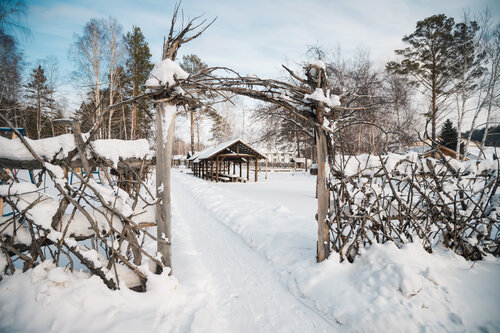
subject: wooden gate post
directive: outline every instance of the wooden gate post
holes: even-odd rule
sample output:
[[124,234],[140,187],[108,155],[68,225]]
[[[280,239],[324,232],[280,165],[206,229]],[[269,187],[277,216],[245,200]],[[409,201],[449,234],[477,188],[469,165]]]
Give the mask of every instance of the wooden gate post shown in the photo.
[[[161,254],[161,260],[164,266],[170,268],[170,274],[172,274],[171,230],[171,183],[170,179],[171,167],[171,160],[173,141],[175,126],[176,107],[163,102],[156,105],[157,112],[156,117],[156,191],[159,202],[156,206],[157,238],[158,236],[157,249],[158,253]],[[165,137],[163,126],[169,124]],[[157,266],[157,273],[161,272],[163,268]]]
[[318,160],[317,189],[318,215],[317,213],[318,225],[317,261],[320,262],[328,258],[330,251],[330,242],[328,226],[326,220],[329,207],[329,191],[327,187],[326,176],[327,150],[327,136],[323,129],[317,129],[316,134],[316,144]]

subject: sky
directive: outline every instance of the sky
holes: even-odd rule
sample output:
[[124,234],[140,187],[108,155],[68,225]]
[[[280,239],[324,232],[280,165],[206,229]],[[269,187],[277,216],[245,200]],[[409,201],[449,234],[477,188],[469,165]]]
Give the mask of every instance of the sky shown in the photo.
[[[488,6],[495,20],[500,17],[500,1],[496,0],[315,0],[304,1],[296,0],[234,0],[230,1],[214,0],[184,0],[181,5],[186,20],[201,15],[208,20],[217,18],[215,22],[201,37],[183,46],[179,52],[179,58],[186,54],[195,53],[210,66],[227,66],[243,74],[253,73],[261,77],[276,77],[280,75],[281,65],[305,60],[307,47],[315,44],[332,51],[339,45],[346,56],[352,55],[360,48],[368,49],[375,65],[381,68],[389,60],[394,59],[394,49],[403,47],[402,37],[413,32],[417,21],[432,15],[442,13],[457,19],[467,10],[478,12]],[[133,25],[140,26],[152,51],[152,62],[160,61],[163,38],[168,32],[175,1],[169,0],[143,0],[139,1],[111,0],[31,0],[28,4],[28,13],[25,22],[31,33],[31,37],[22,39],[21,43],[28,69],[33,68],[39,59],[54,56],[58,59],[62,83],[61,90],[70,100],[73,107],[79,106],[78,99],[72,91],[69,74],[74,67],[68,58],[68,50],[76,34],[81,34],[84,26],[91,18],[114,17],[122,24],[125,32],[131,30]]]

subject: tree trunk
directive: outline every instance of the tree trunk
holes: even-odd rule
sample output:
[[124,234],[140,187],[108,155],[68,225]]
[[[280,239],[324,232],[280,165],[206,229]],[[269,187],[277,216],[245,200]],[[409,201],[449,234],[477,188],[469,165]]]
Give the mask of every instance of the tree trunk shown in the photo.
[[320,262],[328,258],[330,251],[329,229],[326,220],[328,212],[328,208],[329,194],[326,179],[327,147],[327,136],[323,129],[318,128],[316,132],[317,164],[318,164],[317,185],[318,209],[317,220],[318,218],[318,232],[317,255],[317,261]]
[[194,110],[190,110],[190,126],[191,144],[191,153],[193,154],[195,150],[194,145]]
[[196,124],[197,138],[197,151],[201,151],[200,142],[200,116],[198,116],[196,120]]
[[436,148],[436,142],[435,144],[436,138],[436,130],[437,110],[437,102],[436,87],[435,80],[433,80],[432,83],[432,131],[431,135],[432,143],[432,148]]
[[462,135],[462,127],[464,115],[466,111],[465,108],[466,98],[464,89],[462,89],[462,95],[461,106],[457,99],[457,109],[458,113],[457,118],[457,135],[456,152],[456,156],[457,160],[464,160],[465,158],[465,151],[463,156],[460,156],[461,152],[460,151]]
[[[172,273],[171,231],[171,197],[170,193],[171,185],[170,177],[172,148],[175,126],[176,106],[165,103],[159,103],[157,106],[156,123],[156,180],[157,198],[160,199],[156,207],[157,236],[159,240],[164,240],[167,242],[157,241],[157,250],[161,255],[161,260],[164,266],[171,269],[169,274]],[[161,271],[162,267],[157,267],[157,272]]]
[[41,97],[40,90],[38,90],[38,98],[37,117],[36,123],[37,135],[37,139],[40,139],[41,137]]
[[499,66],[499,59],[497,58],[492,66],[493,70],[492,80],[490,81],[490,85],[488,91],[488,101],[487,116],[484,134],[482,141],[481,142],[480,151],[485,157],[484,150],[486,140],[491,119],[491,113],[494,100],[495,96],[495,89],[497,82]]
[[[131,136],[132,140],[135,140],[136,138],[137,124],[137,105],[135,102],[133,105],[132,123]],[[135,80],[134,82],[133,93],[133,94],[134,99],[137,95],[137,90]]]

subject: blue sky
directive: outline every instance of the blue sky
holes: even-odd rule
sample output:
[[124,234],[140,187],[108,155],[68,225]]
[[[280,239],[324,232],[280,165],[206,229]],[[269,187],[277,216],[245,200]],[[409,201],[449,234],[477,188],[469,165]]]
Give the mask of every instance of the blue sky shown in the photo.
[[[440,13],[459,18],[465,9],[477,11],[488,5],[497,20],[500,16],[500,0],[389,0],[385,1],[329,0],[300,1],[296,0],[254,0],[250,1],[184,0],[181,5],[187,18],[203,14],[208,20],[217,17],[217,21],[198,39],[180,49],[180,55],[195,53],[210,66],[220,65],[230,67],[244,74],[251,73],[271,77],[278,75],[281,64],[303,59],[308,45],[316,44],[332,50],[339,44],[346,55],[353,54],[358,47],[367,48],[376,64],[381,66],[393,56],[393,49],[403,47],[401,38],[414,30],[417,21],[431,15]],[[90,18],[113,16],[123,25],[125,31],[129,31],[133,25],[139,26],[145,35],[153,54],[153,62],[159,61],[163,37],[168,31],[175,1],[160,0],[122,1],[114,0],[30,0],[26,25],[31,29],[32,37],[21,41],[29,70],[40,59],[53,55],[58,58],[62,78],[67,80],[72,65],[68,59],[68,48],[74,40],[74,34],[81,34],[84,25]],[[70,86],[66,86],[66,91],[70,93]]]

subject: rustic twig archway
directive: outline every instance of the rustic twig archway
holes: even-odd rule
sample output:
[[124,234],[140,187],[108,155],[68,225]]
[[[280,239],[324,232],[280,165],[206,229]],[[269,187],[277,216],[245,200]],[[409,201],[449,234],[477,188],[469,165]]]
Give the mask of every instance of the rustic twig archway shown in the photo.
[[[344,108],[340,106],[339,96],[331,95],[325,73],[325,65],[321,61],[304,67],[305,77],[300,76],[290,69],[283,66],[290,76],[290,82],[261,78],[254,76],[241,76],[235,71],[222,67],[210,67],[184,79],[174,78],[174,84],[167,84],[158,88],[154,97],[157,108],[157,133],[166,133],[166,138],[157,134],[157,179],[158,197],[164,205],[159,208],[157,217],[158,227],[158,237],[170,238],[170,162],[176,107],[183,105],[200,105],[199,96],[207,92],[219,94],[225,98],[225,93],[244,96],[276,105],[281,107],[297,117],[309,123],[315,130],[315,135],[318,165],[317,186],[318,208],[317,216],[318,228],[317,257],[318,263],[328,258],[330,251],[330,242],[328,220],[329,211],[328,160],[333,151],[331,148],[333,129],[347,119],[352,120],[352,112],[365,109],[364,107],[354,108]],[[178,49],[184,44],[201,35],[214,21],[207,24],[205,20],[197,24],[198,17],[192,20],[176,35],[173,34],[179,7],[176,5],[169,34],[163,48],[163,59],[175,60]],[[171,267],[170,245],[158,249],[166,266]],[[352,111],[343,117],[333,114],[337,111]],[[232,76],[217,75],[221,72],[232,74]],[[335,124],[329,124],[327,118],[335,120]],[[168,130],[162,127],[169,123]]]
[[[134,274],[139,290],[144,290],[149,272],[143,267],[145,257],[157,273],[164,271],[172,272],[170,171],[175,119],[178,110],[186,106],[199,107],[203,102],[197,97],[209,92],[227,100],[227,93],[241,95],[277,105],[312,125],[315,129],[319,166],[317,182],[318,190],[318,261],[325,260],[330,252],[328,218],[329,209],[328,190],[328,157],[332,131],[325,118],[341,108],[337,96],[330,96],[322,62],[305,66],[305,79],[285,67],[290,74],[290,82],[241,76],[226,68],[208,68],[195,75],[188,77],[174,61],[179,47],[201,35],[213,21],[208,23],[197,18],[190,21],[175,34],[174,30],[179,7],[176,6],[169,35],[164,44],[163,61],[158,65],[168,67],[170,71],[168,79],[152,77],[158,81],[148,85],[150,92],[105,108],[88,134],[83,137],[76,123],[72,122],[75,147],[71,151],[41,158],[24,139],[23,144],[31,153],[27,166],[40,167],[53,181],[60,196],[57,200],[42,194],[34,195],[29,206],[23,206],[24,195],[31,194],[17,192],[19,183],[14,179],[5,176],[7,201],[17,215],[8,221],[9,225],[23,226],[25,232],[31,231],[31,246],[17,248],[12,246],[10,241],[0,242],[2,252],[19,257],[30,268],[46,258],[43,249],[57,245],[57,251],[51,254],[58,259],[61,253],[75,256],[94,274],[99,276],[110,289],[117,289],[120,284],[118,270],[125,267]],[[130,193],[124,193],[122,188],[109,182],[111,189],[101,187],[90,178],[92,165],[110,165],[105,157],[93,154],[92,141],[101,124],[109,112],[127,103],[133,103],[145,98],[152,98],[156,106],[156,196],[145,186],[143,179],[145,160],[122,160],[115,163],[121,168],[131,170],[133,181],[129,185]],[[38,220],[32,216],[30,210],[42,201],[50,199],[54,210],[50,219]],[[82,185],[74,188],[65,181],[63,169],[78,165],[83,167],[86,175],[78,176]],[[136,221],[136,217],[142,214],[154,217],[158,234],[153,235]],[[141,243],[147,237],[156,242],[158,256],[145,251]],[[85,234],[71,233],[69,225],[74,222],[74,215],[79,215],[79,221],[85,228]],[[90,238],[95,243],[100,243],[105,251],[99,254],[97,245],[87,249],[80,242]],[[140,185],[147,191],[147,198],[141,198]],[[147,209],[139,212],[135,209],[139,202]],[[249,157],[237,152],[236,158]],[[99,214],[100,222],[92,213]],[[236,156],[219,156],[225,159]],[[156,214],[148,214],[149,208]],[[65,214],[67,207],[71,214]]]

